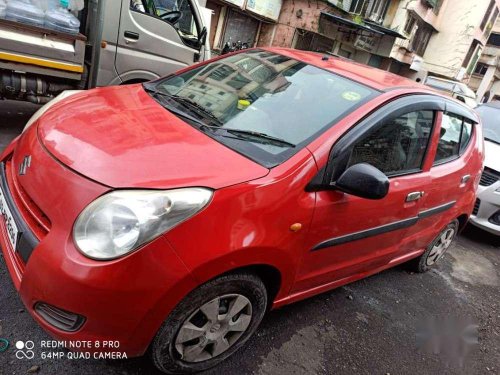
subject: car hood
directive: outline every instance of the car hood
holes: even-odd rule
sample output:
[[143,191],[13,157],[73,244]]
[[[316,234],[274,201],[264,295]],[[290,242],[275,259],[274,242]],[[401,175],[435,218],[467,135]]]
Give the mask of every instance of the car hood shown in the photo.
[[500,145],[490,141],[486,140],[485,141],[485,158],[484,165],[489,168],[497,171],[500,172],[500,167],[498,161],[499,159],[500,161]]
[[190,186],[203,186],[216,189],[265,176],[269,170],[235,152],[189,125],[165,109],[149,96],[140,85],[100,88],[76,94],[56,104],[42,115],[37,122],[39,138],[48,152],[61,162],[80,174],[105,185],[118,188],[128,187],[139,188],[170,188]]

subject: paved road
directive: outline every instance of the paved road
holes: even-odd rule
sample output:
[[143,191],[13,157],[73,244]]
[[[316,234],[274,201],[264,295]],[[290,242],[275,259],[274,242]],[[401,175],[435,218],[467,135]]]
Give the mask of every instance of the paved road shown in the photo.
[[[423,275],[410,273],[403,267],[397,267],[366,279],[270,313],[246,348],[212,374],[228,373],[241,374],[490,374],[500,374],[500,290],[499,286],[500,240],[474,228],[468,228],[459,238],[439,268]],[[33,366],[39,366],[39,374],[155,374],[154,370],[144,358],[121,360],[25,360],[16,359],[13,347],[0,355],[0,374],[24,374]],[[419,325],[431,318],[445,320],[437,328],[443,328],[457,317],[468,319],[478,324],[479,342],[465,358],[461,366],[458,359],[444,353],[433,354],[419,348],[417,334]],[[38,343],[49,338],[34,322],[26,312],[13,287],[3,261],[0,256],[0,323],[3,327],[3,336],[13,342],[20,340],[31,340]],[[21,130],[29,112],[35,110],[34,106],[0,102],[0,143],[2,147]],[[444,349],[450,349],[449,343]]]

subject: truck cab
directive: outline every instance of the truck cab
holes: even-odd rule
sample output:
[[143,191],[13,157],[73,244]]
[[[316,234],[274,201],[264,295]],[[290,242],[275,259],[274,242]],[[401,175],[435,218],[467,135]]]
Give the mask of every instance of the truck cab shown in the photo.
[[0,15],[0,98],[23,100],[44,104],[64,90],[92,88],[98,86],[116,85],[148,81],[174,72],[179,69],[210,57],[207,34],[209,17],[204,17],[202,7],[194,0],[121,0],[117,1],[85,0],[83,9],[78,12],[80,23],[79,34],[70,34],[42,26],[19,22]]

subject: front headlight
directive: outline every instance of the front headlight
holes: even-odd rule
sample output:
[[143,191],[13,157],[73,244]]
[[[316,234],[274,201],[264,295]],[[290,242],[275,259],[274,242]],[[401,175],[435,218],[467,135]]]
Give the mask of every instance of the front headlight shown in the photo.
[[89,258],[103,260],[113,259],[124,255],[164,233],[195,214],[205,207],[212,197],[212,191],[204,188],[182,188],[163,191],[141,190],[115,191],[98,198],[82,211],[75,223],[73,231],[73,238],[78,248]]

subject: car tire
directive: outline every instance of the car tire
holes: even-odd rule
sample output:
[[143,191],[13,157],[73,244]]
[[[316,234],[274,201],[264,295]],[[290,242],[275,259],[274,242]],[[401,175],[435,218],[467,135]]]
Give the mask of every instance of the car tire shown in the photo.
[[458,232],[459,226],[458,220],[454,220],[444,228],[429,245],[426,250],[422,255],[411,262],[412,269],[416,272],[421,273],[427,272],[427,271],[436,266],[437,261],[442,258],[453,242]]
[[[168,374],[187,374],[206,370],[215,366],[226,359],[243,346],[256,330],[266,312],[268,300],[266,287],[260,278],[250,273],[236,273],[221,276],[202,285],[187,295],[172,312],[160,328],[150,346],[149,353],[156,368],[161,371]],[[231,330],[236,328],[240,330],[246,326],[243,332]],[[237,313],[231,317],[241,306],[245,306]],[[203,350],[199,349],[204,346]]]

